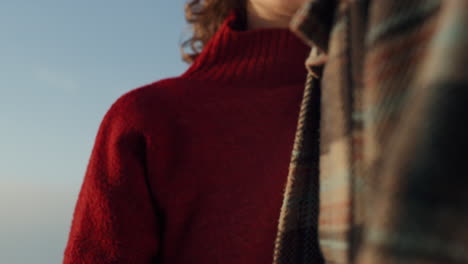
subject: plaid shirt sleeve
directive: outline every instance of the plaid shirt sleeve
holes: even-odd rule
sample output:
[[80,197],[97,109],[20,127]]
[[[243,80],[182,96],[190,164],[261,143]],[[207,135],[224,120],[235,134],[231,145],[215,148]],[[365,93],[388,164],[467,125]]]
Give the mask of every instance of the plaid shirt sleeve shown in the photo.
[[[317,237],[325,262],[337,264],[468,263],[468,170],[464,165],[468,143],[468,109],[464,106],[468,99],[468,76],[464,68],[468,63],[468,0],[311,0],[299,10],[291,24],[291,29],[313,48],[306,63],[310,75],[317,80],[316,85],[308,89],[321,89],[320,152],[319,162],[320,198]],[[307,109],[310,102],[304,99],[302,108]],[[308,254],[293,249],[294,254]],[[285,195],[285,204],[292,198]],[[276,263],[295,263],[293,260]],[[304,137],[299,133],[295,139]],[[290,260],[300,258],[288,256]],[[278,244],[283,243],[278,236]]]
[[[419,68],[414,71],[414,80],[413,84],[402,82],[410,91],[407,99],[399,114],[400,118],[399,124],[389,141],[389,151],[385,153],[379,176],[381,183],[377,191],[376,202],[365,240],[358,260],[358,264],[371,264],[422,263],[426,264],[447,263],[468,263],[468,170],[465,163],[468,157],[468,109],[465,104],[468,100],[468,77],[465,68],[468,63],[468,1],[463,0],[439,1],[438,6],[430,15],[428,11],[418,28],[422,30],[434,20],[437,24],[430,32],[426,32],[428,44],[427,49],[420,57]],[[421,7],[426,4],[418,3]]]

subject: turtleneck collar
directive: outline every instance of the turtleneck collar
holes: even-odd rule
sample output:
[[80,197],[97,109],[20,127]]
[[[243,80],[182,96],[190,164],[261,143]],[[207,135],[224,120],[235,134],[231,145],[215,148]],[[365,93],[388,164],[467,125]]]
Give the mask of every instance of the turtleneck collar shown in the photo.
[[250,30],[245,30],[239,29],[239,20],[236,12],[232,12],[223,23],[217,32],[205,46],[202,52],[195,60],[189,68],[181,77],[189,79],[235,82],[240,81],[278,83],[288,83],[303,82],[306,77],[307,71],[304,65],[305,60],[310,52],[310,47],[303,42],[303,41],[287,28],[269,28]]

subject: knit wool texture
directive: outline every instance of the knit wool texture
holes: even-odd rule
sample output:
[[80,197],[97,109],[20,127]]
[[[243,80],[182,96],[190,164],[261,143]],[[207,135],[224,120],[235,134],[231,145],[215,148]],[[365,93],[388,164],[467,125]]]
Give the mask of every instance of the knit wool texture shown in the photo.
[[279,216],[307,73],[304,64],[310,48],[288,29],[265,29],[246,31],[236,29],[236,15],[231,15],[186,72],[180,76],[159,81],[136,88],[120,96],[107,111],[100,124],[76,205],[64,257],[63,264],[90,263],[204,263],[237,264],[241,263],[270,264],[273,260],[273,251]]

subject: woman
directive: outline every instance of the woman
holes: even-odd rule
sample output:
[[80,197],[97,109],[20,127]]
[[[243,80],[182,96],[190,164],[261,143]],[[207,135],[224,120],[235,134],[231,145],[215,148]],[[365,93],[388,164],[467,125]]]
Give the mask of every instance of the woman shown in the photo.
[[192,65],[182,76],[155,82],[127,92],[114,102],[102,120],[77,202],[63,263],[271,263],[279,215],[306,74],[304,63],[310,48],[288,30],[289,19],[304,0],[232,0],[190,1],[187,7],[187,17],[194,30],[193,38],[184,44],[193,48],[193,53],[183,55]]

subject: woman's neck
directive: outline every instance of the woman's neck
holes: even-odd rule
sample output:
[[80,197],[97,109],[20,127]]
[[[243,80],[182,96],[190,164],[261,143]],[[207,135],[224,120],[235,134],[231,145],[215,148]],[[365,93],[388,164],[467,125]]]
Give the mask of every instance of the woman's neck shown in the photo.
[[279,11],[272,9],[274,8],[264,6],[260,4],[255,3],[252,1],[247,1],[247,29],[249,30],[265,28],[288,28],[290,22],[293,14],[286,11]]

